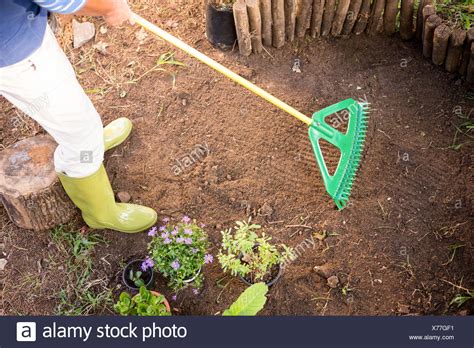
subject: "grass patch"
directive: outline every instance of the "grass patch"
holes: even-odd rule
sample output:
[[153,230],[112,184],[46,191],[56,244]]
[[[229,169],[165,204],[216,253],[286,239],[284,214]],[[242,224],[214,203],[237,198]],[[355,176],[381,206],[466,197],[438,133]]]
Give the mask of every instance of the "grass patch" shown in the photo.
[[474,22],[474,4],[472,4],[472,0],[444,0],[436,5],[436,9],[437,13],[441,15],[445,20],[447,20],[450,26],[468,30]]
[[109,310],[113,304],[112,291],[107,287],[108,283],[107,278],[97,279],[93,278],[93,265],[92,254],[95,246],[99,243],[105,243],[103,237],[95,233],[86,234],[73,230],[69,230],[66,226],[61,226],[50,230],[52,240],[63,258],[63,264],[58,266],[63,270],[65,279],[62,287],[59,292],[59,303],[56,309],[56,315],[87,315]]

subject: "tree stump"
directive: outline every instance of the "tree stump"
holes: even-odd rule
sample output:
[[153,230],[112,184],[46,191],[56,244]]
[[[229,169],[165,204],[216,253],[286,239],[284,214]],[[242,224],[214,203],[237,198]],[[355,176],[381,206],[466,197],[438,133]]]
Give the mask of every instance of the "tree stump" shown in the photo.
[[272,10],[271,5],[272,1],[270,0],[260,0],[260,7],[262,22],[262,40],[264,45],[267,46],[271,46],[272,44]]
[[336,12],[331,31],[332,36],[337,36],[341,35],[343,27],[347,14],[350,4],[351,0],[339,0],[339,3],[338,3]]
[[320,36],[321,32],[322,20],[324,11],[325,1],[326,0],[314,0],[313,3],[313,8],[311,20],[310,31],[311,37],[315,38]]
[[449,38],[451,34],[452,30],[451,28],[444,24],[441,24],[435,29],[434,34],[433,45],[432,58],[432,62],[436,65],[442,65],[445,61],[448,45]]
[[296,37],[301,38],[305,36],[311,16],[312,0],[300,0],[300,5],[297,17],[296,18]]
[[414,4],[414,0],[401,0],[400,23],[400,35],[403,40],[409,40],[414,36],[413,26]]
[[354,27],[354,34],[357,35],[361,34],[365,29],[367,25],[369,16],[370,14],[370,10],[371,0],[363,0],[358,17],[357,21]]
[[434,14],[430,16],[426,19],[425,26],[423,33],[423,55],[427,58],[431,58],[433,49],[434,32],[437,27],[442,23],[442,19],[438,16]]
[[285,7],[284,0],[272,0],[272,9],[273,29],[272,31],[273,37],[272,41],[275,48],[281,48],[285,43],[285,12],[284,14]]
[[398,0],[386,0],[385,7],[383,22],[384,22],[384,31],[386,35],[392,35],[395,33],[396,29],[396,20],[398,12]]
[[347,16],[345,20],[342,32],[342,35],[348,35],[352,32],[360,11],[362,3],[362,0],[352,0],[350,4]]
[[296,16],[296,4],[297,6],[296,0],[285,0],[285,25],[286,37],[287,41],[292,42],[294,41],[295,34]]
[[466,75],[467,68],[469,63],[471,47],[473,42],[474,42],[474,26],[467,31],[466,36],[466,40],[464,46],[462,60],[461,66],[459,70],[460,74],[462,75]]
[[326,0],[325,5],[322,23],[322,27],[321,34],[322,36],[326,36],[330,34],[335,13],[336,0]]
[[244,56],[249,56],[252,51],[250,29],[250,27],[245,0],[238,0],[233,7],[233,11],[236,27],[239,49],[240,54]]
[[461,61],[463,52],[463,46],[466,36],[466,31],[462,29],[457,29],[452,32],[450,37],[449,42],[445,64],[445,68],[448,72],[452,73],[458,71],[461,65]]
[[261,31],[262,25],[261,16],[259,6],[259,0],[246,0],[248,14],[250,27],[251,39],[251,44],[253,52],[257,54],[261,53],[263,49],[262,42],[262,35]]
[[12,222],[19,227],[36,231],[43,231],[70,221],[77,211],[74,205],[66,194],[56,175],[53,163],[53,154],[57,145],[51,137],[45,135],[41,135],[25,139],[0,152],[0,200],[3,204]]

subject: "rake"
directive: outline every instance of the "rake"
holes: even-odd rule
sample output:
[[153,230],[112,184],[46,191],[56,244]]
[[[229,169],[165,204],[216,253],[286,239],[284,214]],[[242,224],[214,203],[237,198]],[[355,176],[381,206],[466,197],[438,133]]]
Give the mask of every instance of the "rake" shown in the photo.
[[[316,112],[310,118],[242,77],[153,24],[136,14],[133,14],[133,20],[142,27],[166,41],[179,48],[242,86],[303,122],[309,126],[309,137],[323,180],[326,190],[340,210],[346,207],[355,176],[360,163],[367,128],[368,112],[368,103],[355,101],[354,99],[347,99]],[[338,164],[333,174],[329,173],[320,145],[321,138],[340,150],[340,156]],[[348,120],[347,129],[344,134],[326,122],[326,117],[344,111]]]

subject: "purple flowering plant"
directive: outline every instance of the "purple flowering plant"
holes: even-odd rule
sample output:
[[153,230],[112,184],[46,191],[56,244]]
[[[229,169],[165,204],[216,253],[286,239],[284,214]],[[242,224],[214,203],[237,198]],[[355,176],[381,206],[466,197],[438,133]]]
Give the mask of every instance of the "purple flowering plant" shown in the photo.
[[201,287],[203,279],[201,269],[204,264],[212,263],[214,257],[206,252],[209,246],[208,236],[202,227],[185,215],[176,225],[167,218],[163,219],[163,225],[157,229],[157,233],[148,233],[152,238],[148,246],[150,260],[153,262],[153,268],[163,274],[169,281],[169,285],[174,291],[178,291],[186,286],[191,285],[197,289]]

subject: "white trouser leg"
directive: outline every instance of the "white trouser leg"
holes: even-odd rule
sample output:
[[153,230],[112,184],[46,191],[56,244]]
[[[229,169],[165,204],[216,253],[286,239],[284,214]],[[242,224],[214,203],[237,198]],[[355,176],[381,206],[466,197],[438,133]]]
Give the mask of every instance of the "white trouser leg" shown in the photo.
[[102,163],[104,154],[103,127],[100,117],[86,94],[77,81],[73,68],[48,27],[41,47],[30,57],[18,63],[8,67],[0,68],[0,94],[21,110],[39,123],[58,143],[54,156],[55,167],[58,172],[62,172],[71,177],[79,178],[88,176],[97,171]]

